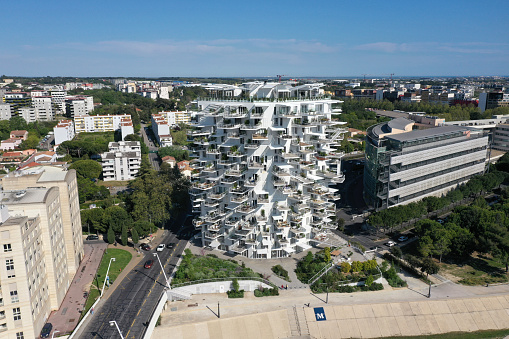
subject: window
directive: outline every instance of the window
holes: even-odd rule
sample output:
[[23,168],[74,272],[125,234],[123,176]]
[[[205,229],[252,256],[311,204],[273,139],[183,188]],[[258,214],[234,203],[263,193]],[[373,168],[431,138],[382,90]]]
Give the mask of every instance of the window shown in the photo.
[[13,290],[15,291],[10,291],[11,301],[13,303],[18,303],[19,301],[18,293],[17,290]]
[[6,259],[6,265],[7,271],[12,270],[14,270],[14,263],[13,259]]
[[18,308],[13,308],[13,316],[15,321],[17,320],[21,320],[21,314],[19,306]]
[[24,339],[24,333],[22,332],[17,332],[16,335],[16,339]]
[[5,244],[3,245],[4,251],[5,252],[11,252],[12,250],[11,244]]

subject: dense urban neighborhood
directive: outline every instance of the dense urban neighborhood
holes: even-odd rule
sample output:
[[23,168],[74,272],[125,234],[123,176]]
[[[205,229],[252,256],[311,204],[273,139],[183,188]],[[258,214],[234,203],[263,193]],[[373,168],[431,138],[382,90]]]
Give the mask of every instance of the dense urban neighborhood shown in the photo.
[[[0,337],[10,339],[59,337],[72,338],[164,338],[170,330],[178,337],[236,338],[251,330],[253,338],[313,338],[406,336],[472,332],[488,338],[509,335],[509,154],[509,78],[496,76],[474,77],[371,77],[367,74],[354,78],[293,78],[282,75],[260,78],[128,78],[0,77],[0,166],[2,202],[0,206]],[[373,322],[372,329],[357,324]]]

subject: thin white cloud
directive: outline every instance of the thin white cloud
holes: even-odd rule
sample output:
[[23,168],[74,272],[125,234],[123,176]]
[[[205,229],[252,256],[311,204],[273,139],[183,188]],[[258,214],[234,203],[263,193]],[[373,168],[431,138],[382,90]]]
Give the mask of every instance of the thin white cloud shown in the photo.
[[62,48],[79,50],[83,51],[100,52],[140,55],[165,55],[177,53],[206,54],[245,53],[263,53],[269,51],[278,51],[288,53],[333,53],[339,50],[339,45],[335,46],[330,46],[318,41],[309,41],[290,39],[273,40],[271,39],[218,39],[209,41],[174,41],[170,40],[150,42],[140,41],[103,41],[91,43],[70,43],[54,45],[55,48]]
[[357,45],[352,48],[354,50],[368,51],[390,53],[411,53],[424,52],[428,53],[439,52],[461,53],[470,54],[490,54],[507,52],[508,44],[502,43],[469,42],[442,43],[438,42],[419,42],[403,43],[381,42]]

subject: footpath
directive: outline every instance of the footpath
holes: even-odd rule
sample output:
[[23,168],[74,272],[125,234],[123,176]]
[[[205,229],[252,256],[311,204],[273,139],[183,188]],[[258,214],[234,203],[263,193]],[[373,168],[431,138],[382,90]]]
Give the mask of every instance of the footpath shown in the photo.
[[58,310],[52,312],[47,322],[53,324],[53,332],[58,331],[60,335],[68,334],[72,332],[78,323],[87,298],[86,292],[88,293],[101,261],[104,252],[108,245],[102,241],[94,244],[84,244],[84,256],[63,301]]

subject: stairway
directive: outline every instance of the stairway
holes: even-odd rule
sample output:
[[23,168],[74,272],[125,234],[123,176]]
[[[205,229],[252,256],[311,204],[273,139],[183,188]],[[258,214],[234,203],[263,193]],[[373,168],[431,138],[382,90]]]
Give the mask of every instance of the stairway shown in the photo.
[[303,307],[298,307],[294,306],[293,308],[287,309],[288,318],[290,327],[291,337],[305,337],[310,335],[308,327]]

